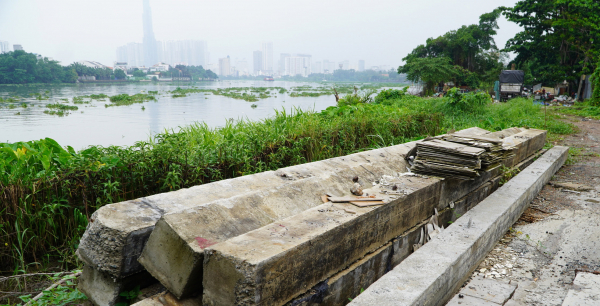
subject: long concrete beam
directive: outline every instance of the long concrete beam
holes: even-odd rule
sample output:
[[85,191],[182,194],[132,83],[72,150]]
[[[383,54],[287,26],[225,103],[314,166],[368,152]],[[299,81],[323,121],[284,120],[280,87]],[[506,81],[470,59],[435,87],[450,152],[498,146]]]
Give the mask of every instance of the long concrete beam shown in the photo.
[[[325,193],[347,194],[353,183],[350,178],[355,174],[369,178],[362,185],[378,180],[384,175],[394,174],[385,165],[395,164],[400,166],[398,172],[405,172],[406,164],[404,157],[414,146],[415,142],[389,148],[384,157],[368,165],[347,163],[339,166],[340,171],[330,172],[328,176],[313,177],[309,180],[283,186],[272,191],[258,191],[254,194],[235,197],[165,215],[157,224],[139,260],[142,265],[178,298],[184,298],[201,291],[204,248],[293,215],[322,203],[320,197]],[[513,166],[523,156],[529,156],[544,146],[546,131],[510,129],[490,134],[494,136],[505,136],[504,141],[515,145],[517,154],[513,160],[506,161],[507,166]],[[446,180],[441,186],[438,201],[434,207],[439,210],[477,188],[499,173],[499,169],[484,173],[474,181],[464,181]],[[470,129],[460,132],[466,135],[482,135],[490,132],[479,129]],[[393,153],[388,150],[393,149]]]
[[[206,248],[204,253],[203,288],[203,303],[210,305],[282,305],[302,292],[336,273],[349,264],[354,262],[383,245],[429,216],[439,201],[440,191],[445,181],[432,178],[425,179],[405,176],[397,178],[392,183],[409,194],[398,199],[390,199],[386,205],[370,208],[352,208],[351,204],[343,205],[324,204],[305,211],[299,214]],[[377,186],[367,192],[384,197],[386,187]],[[348,209],[355,210],[349,214]]]
[[[95,305],[113,305],[121,291],[133,289],[126,286],[139,278],[148,278],[147,274],[139,275],[144,269],[137,260],[157,220],[164,215],[187,209],[213,205],[225,207],[224,219],[230,219],[226,227],[220,222],[208,223],[206,227],[219,234],[222,239],[253,229],[298,212],[300,207],[287,208],[284,212],[271,202],[259,199],[260,205],[253,206],[235,205],[230,204],[241,199],[255,199],[279,189],[290,189],[310,190],[315,181],[326,181],[332,176],[344,177],[342,190],[347,190],[351,184],[346,178],[358,175],[362,182],[376,180],[383,174],[391,174],[405,171],[404,154],[414,146],[415,142],[395,146],[317,162],[212,183],[181,190],[134,200],[108,205],[98,210],[92,217],[78,249],[78,255],[90,269],[79,286]],[[509,129],[491,134],[487,131],[477,128],[472,128],[458,132],[468,135],[495,135],[509,138],[522,135],[514,139],[518,144],[526,141],[530,143],[543,138],[534,130]],[[445,192],[452,193],[470,187],[462,182],[462,186],[449,186]],[[308,203],[308,207],[320,204],[318,196],[313,196]],[[439,207],[446,207],[448,197],[444,197],[439,203]],[[250,210],[256,213],[251,215],[238,213],[245,210]],[[106,290],[93,290],[97,287],[102,287]],[[484,181],[488,178],[482,177],[479,181]],[[99,301],[113,301],[105,304]],[[220,233],[216,228],[220,227]]]
[[[317,285],[285,304],[289,306],[324,306],[343,305],[360,293],[361,289],[366,288],[398,264],[413,252],[413,245],[419,241],[422,229],[429,220],[430,215],[425,220],[397,237],[387,244],[354,263],[349,267]],[[439,212],[439,224],[446,226],[470,209],[498,188],[502,178],[501,174],[455,202],[453,208],[448,207]],[[513,168],[520,171],[529,165],[540,155],[541,150]],[[202,296],[181,300],[175,300],[179,304],[202,305]],[[152,305],[160,300],[160,295],[139,302],[135,306]]]
[[554,147],[515,177],[457,220],[443,232],[415,252],[353,300],[350,304],[355,306],[364,305],[443,305],[449,300],[479,263],[520,216],[530,202],[563,164],[568,155],[568,147]]

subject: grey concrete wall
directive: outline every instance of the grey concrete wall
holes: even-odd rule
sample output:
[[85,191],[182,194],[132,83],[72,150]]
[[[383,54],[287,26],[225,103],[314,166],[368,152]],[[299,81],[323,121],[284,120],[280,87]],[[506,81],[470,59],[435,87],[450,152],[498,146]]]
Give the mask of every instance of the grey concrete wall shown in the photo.
[[554,147],[491,195],[461,217],[444,231],[403,261],[391,271],[385,275],[352,301],[349,305],[442,305],[449,300],[467,277],[508,229],[519,217],[530,202],[563,164],[567,157],[568,147]]

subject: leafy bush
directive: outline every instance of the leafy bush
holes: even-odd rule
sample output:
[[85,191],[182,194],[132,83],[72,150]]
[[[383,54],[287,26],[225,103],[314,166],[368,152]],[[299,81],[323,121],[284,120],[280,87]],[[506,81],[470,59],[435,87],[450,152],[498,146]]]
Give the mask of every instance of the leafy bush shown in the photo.
[[387,100],[401,99],[402,98],[406,95],[408,88],[408,86],[407,86],[400,90],[396,89],[388,89],[380,91],[374,99],[375,104],[376,103],[380,103]]
[[363,91],[360,95],[357,91],[353,94],[348,94],[345,96],[339,99],[337,103],[338,106],[343,106],[352,105],[363,104],[372,103],[373,99],[372,95],[376,93],[376,90],[365,90],[367,91]]
[[446,110],[451,112],[466,113],[480,113],[487,104],[491,101],[490,97],[487,93],[481,92],[470,92],[465,94],[461,94],[458,89],[459,88],[454,87],[447,91],[446,97],[444,98],[445,102]]

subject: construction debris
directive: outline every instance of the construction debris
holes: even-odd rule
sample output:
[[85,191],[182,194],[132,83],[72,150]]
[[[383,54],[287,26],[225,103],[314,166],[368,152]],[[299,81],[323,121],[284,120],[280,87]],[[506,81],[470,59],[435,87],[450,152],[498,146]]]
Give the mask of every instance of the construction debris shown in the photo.
[[363,191],[361,185],[358,183],[354,183],[353,187],[350,188],[351,193],[358,196],[362,196],[363,195]]
[[469,136],[453,134],[449,134],[433,138],[429,138],[416,144],[417,152],[411,169],[414,173],[447,178],[454,178],[466,180],[470,180],[480,176],[479,171],[490,171],[500,166],[503,160],[510,158],[514,156],[512,145],[505,143],[500,139],[496,138],[481,136]]

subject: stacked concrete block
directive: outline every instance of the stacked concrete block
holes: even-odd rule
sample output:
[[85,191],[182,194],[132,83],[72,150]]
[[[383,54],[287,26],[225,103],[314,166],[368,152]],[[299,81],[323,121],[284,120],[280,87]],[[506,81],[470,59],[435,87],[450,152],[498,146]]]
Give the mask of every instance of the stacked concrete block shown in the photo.
[[[120,292],[133,289],[128,285],[141,277],[153,279],[139,263],[138,259],[157,221],[164,215],[188,209],[198,209],[206,205],[206,212],[211,211],[218,215],[222,216],[220,225],[216,220],[210,220],[222,228],[209,227],[211,230],[226,238],[252,230],[284,217],[288,217],[305,209],[321,204],[320,195],[310,192],[318,182],[333,180],[340,182],[338,188],[328,188],[329,192],[344,191],[351,186],[351,177],[358,176],[364,181],[373,181],[384,174],[402,172],[406,170],[406,164],[402,155],[413,147],[414,142],[350,155],[236,178],[104,206],[93,214],[87,229],[82,238],[77,254],[87,267],[80,289],[97,305],[114,305]],[[303,196],[306,201],[301,205],[286,206],[264,197],[286,189],[293,191],[283,195],[283,199],[294,197]],[[105,290],[93,290],[97,287]]]
[[[347,193],[353,182],[350,178],[358,175],[363,185],[377,180],[383,176],[406,171],[405,154],[414,147],[414,142],[392,147],[364,152],[343,157],[208,184],[178,191],[106,206],[95,213],[83,238],[78,254],[86,264],[89,275],[80,287],[96,305],[112,305],[116,299],[107,297],[107,291],[114,297],[128,288],[127,284],[141,276],[151,280],[137,260],[152,231],[157,232],[153,249],[161,248],[166,253],[145,250],[141,262],[148,267],[151,273],[176,295],[183,298],[202,293],[204,249],[277,221],[303,212],[321,204],[321,196],[326,193],[341,195]],[[498,173],[493,173],[470,184],[458,183],[447,180],[442,185],[435,208],[442,209],[452,202],[482,185]],[[545,133],[531,130],[521,131],[515,129],[511,131],[503,131],[505,139],[512,137],[524,156],[536,146],[522,146],[536,138],[536,143],[545,139]],[[463,131],[472,135],[490,134],[484,130],[474,128]],[[100,292],[91,288],[100,286],[113,289]],[[179,280],[170,276],[171,271],[175,271]],[[168,240],[176,244],[163,244]],[[155,231],[155,223],[161,218]]]

